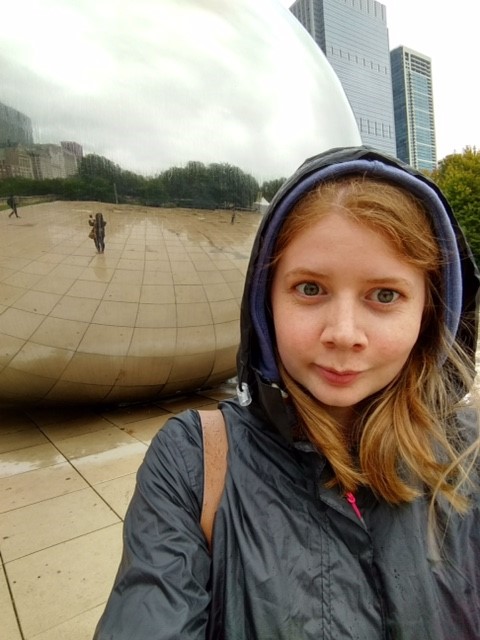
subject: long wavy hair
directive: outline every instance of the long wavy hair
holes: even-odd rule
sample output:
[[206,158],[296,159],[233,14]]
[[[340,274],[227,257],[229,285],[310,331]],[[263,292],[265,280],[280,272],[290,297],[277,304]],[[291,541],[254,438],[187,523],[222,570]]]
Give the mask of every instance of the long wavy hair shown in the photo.
[[466,486],[472,466],[479,450],[479,433],[469,440],[456,426],[455,414],[466,393],[471,391],[470,404],[475,404],[473,358],[463,350],[446,331],[442,257],[431,222],[422,203],[406,190],[390,183],[365,176],[352,176],[321,184],[296,204],[283,225],[276,243],[272,264],[272,272],[292,238],[334,210],[382,235],[401,258],[425,273],[426,297],[419,337],[401,371],[387,387],[367,398],[357,408],[357,417],[349,432],[332,418],[312,395],[292,378],[279,360],[279,366],[283,384],[296,410],[299,429],[329,461],[333,474],[330,485],[339,485],[346,492],[353,492],[361,486],[368,486],[379,496],[391,504],[409,503],[421,495],[430,495],[432,506],[438,496],[444,496],[457,511],[463,512],[468,506]]

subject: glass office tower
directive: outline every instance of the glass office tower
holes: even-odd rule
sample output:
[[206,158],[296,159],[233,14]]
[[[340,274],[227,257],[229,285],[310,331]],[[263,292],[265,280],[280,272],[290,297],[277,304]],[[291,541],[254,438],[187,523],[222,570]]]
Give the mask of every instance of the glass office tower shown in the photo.
[[33,143],[33,134],[32,123],[29,117],[18,111],[0,102],[0,146],[29,145]]
[[436,148],[432,84],[431,63],[430,58],[405,47],[401,46],[391,51],[391,64],[397,151],[398,157],[418,169],[433,170],[436,166]]
[[300,21],[323,51],[340,80],[355,115],[363,143],[396,156],[395,124],[393,104],[388,34],[386,22],[386,7],[376,0],[297,0],[290,9],[294,16]]

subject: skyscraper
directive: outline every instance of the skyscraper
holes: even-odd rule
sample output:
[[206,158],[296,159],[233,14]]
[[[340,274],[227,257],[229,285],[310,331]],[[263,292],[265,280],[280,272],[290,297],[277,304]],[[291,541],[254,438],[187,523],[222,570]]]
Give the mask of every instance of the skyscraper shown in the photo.
[[290,9],[293,14],[303,25],[322,49],[341,82],[356,118],[363,143],[396,156],[395,125],[392,92],[388,32],[386,22],[386,7],[375,0],[297,0]]
[[424,169],[433,170],[436,165],[436,149],[431,64],[430,58],[405,47],[401,46],[391,51],[391,64],[397,151],[398,157],[418,169]]
[[32,124],[30,118],[15,109],[0,102],[0,146],[28,145],[33,143],[33,135]]

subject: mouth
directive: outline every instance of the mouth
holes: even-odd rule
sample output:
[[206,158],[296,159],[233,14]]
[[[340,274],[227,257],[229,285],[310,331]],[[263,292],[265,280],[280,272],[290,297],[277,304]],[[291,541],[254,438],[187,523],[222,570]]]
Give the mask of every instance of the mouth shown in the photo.
[[320,375],[324,380],[330,384],[337,386],[345,386],[350,384],[357,380],[362,373],[358,371],[346,370],[338,370],[326,367],[317,366],[317,370],[319,371]]

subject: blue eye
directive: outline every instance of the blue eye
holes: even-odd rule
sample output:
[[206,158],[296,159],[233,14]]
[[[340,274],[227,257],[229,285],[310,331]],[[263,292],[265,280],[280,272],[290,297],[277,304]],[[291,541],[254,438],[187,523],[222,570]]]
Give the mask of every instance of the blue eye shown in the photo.
[[311,282],[306,282],[300,284],[295,287],[297,291],[306,296],[315,296],[321,293],[321,289],[317,283]]
[[394,302],[399,298],[400,294],[394,290],[386,289],[378,289],[373,292],[373,296],[376,301],[382,304],[390,304]]

